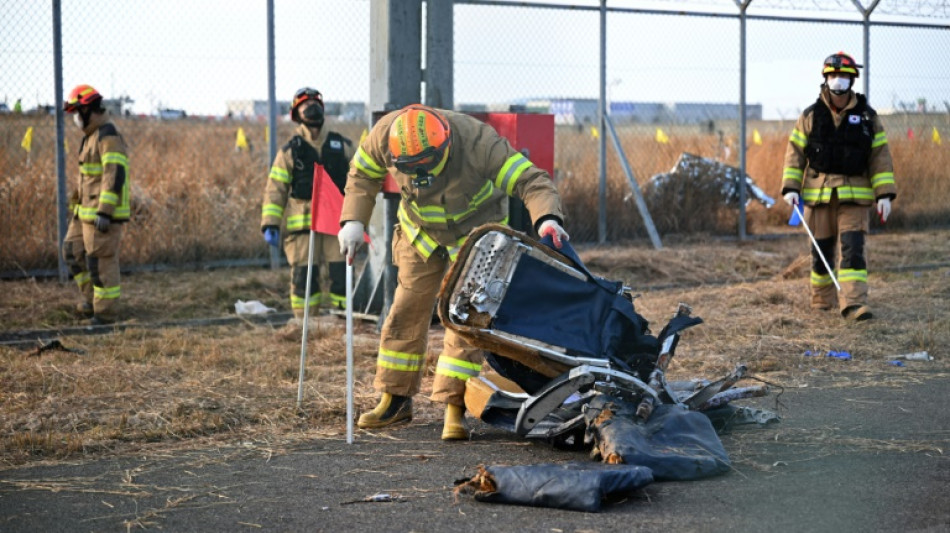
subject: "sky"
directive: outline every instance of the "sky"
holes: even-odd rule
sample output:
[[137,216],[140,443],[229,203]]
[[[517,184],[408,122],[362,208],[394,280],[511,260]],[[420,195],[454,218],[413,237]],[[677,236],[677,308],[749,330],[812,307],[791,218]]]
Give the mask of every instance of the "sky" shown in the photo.
[[[146,2],[142,0],[62,0],[64,92],[80,83],[89,83],[108,96],[129,95],[136,113],[152,114],[159,108],[183,109],[190,114],[223,115],[226,100],[267,99],[266,3],[262,0],[222,0]],[[586,11],[457,4],[454,11],[455,103],[499,103],[541,98],[597,98],[599,91],[599,13]],[[739,22],[734,18],[610,13],[607,26],[607,64],[608,98],[614,101],[738,103],[739,94]],[[299,86],[318,87],[328,101],[367,101],[370,95],[370,9],[368,0],[275,0],[276,84],[278,100],[288,100]],[[746,102],[761,105],[766,118],[794,118],[817,94],[823,58],[842,49],[864,64],[861,25],[748,20]],[[950,97],[950,34],[944,29],[871,27],[871,104],[882,110],[924,98],[941,112]],[[22,98],[24,108],[54,103],[51,2],[0,0],[0,102]],[[818,12],[787,8],[784,0],[752,0],[748,14],[861,20],[849,0],[827,0],[845,9]],[[610,1],[607,7],[687,10],[733,14],[739,12],[731,0]],[[928,4],[926,0],[880,0],[893,14],[895,5]],[[547,0],[548,4],[598,6],[597,0]],[[947,25],[947,18],[915,18],[915,22]],[[890,15],[871,19],[910,20]]]

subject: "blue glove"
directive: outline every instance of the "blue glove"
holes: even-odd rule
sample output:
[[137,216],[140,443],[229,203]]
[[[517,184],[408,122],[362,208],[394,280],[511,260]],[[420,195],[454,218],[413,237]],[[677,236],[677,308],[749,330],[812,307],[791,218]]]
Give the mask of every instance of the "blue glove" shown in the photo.
[[277,247],[279,246],[280,240],[279,229],[275,226],[265,226],[263,233],[263,238],[270,246]]

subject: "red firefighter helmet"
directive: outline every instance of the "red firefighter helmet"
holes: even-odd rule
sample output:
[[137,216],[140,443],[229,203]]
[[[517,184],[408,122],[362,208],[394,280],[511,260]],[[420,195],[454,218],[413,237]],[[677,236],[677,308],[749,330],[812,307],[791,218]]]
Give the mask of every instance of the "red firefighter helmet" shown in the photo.
[[442,162],[451,143],[451,133],[449,123],[441,113],[430,107],[419,105],[410,105],[403,109],[390,126],[389,135],[389,147],[394,165],[401,172],[412,175],[432,173]]
[[863,67],[856,63],[853,57],[840,51],[827,57],[824,62],[822,73],[823,76],[833,73],[841,73],[853,76],[855,78],[859,77],[859,73],[858,69]]
[[101,94],[90,85],[82,84],[72,89],[64,104],[64,110],[67,114],[77,112],[80,106],[87,106],[102,100]]
[[298,107],[306,101],[309,100],[313,100],[319,103],[320,107],[324,109],[324,104],[322,94],[315,89],[309,87],[305,87],[298,90],[294,95],[290,109],[290,119],[295,122],[300,122],[300,118],[297,112]]

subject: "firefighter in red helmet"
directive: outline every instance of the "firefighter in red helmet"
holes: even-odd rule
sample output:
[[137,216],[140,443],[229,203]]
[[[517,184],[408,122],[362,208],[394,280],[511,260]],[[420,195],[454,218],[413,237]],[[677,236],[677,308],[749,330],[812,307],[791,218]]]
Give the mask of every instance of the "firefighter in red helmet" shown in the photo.
[[90,316],[91,324],[107,324],[120,319],[117,305],[120,295],[119,247],[124,225],[131,217],[129,172],[126,144],[113,123],[108,120],[107,113],[103,107],[101,94],[89,85],[78,85],[67,96],[64,106],[65,113],[72,115],[74,123],[83,133],[84,137],[80,145],[78,187],[71,207],[73,215],[63,247],[63,255],[83,296],[83,301],[77,308],[82,315]]
[[[418,392],[427,352],[427,335],[437,294],[443,276],[471,230],[486,223],[506,223],[508,195],[522,198],[540,235],[552,235],[557,246],[569,237],[562,227],[563,216],[559,196],[548,173],[539,168],[488,125],[468,115],[415,104],[381,117],[360,145],[350,167],[341,217],[340,248],[350,261],[359,245],[385,176],[390,173],[402,192],[392,244],[393,261],[399,270],[395,295],[382,329],[374,385],[381,394],[377,407],[359,416],[359,428],[379,428],[412,418],[412,396]],[[442,440],[468,439],[468,432],[464,424],[464,393],[466,381],[479,374],[483,354],[447,329],[436,369],[431,400],[446,404]]]
[[[281,225],[284,223],[283,248],[291,268],[290,301],[295,319],[302,319],[305,311],[307,277],[311,221],[311,204],[315,166],[321,165],[342,193],[353,150],[351,141],[338,133],[325,129],[324,101],[320,92],[307,86],[295,92],[290,109],[290,119],[298,125],[291,138],[276,155],[269,172],[262,205],[261,229],[265,241],[275,247],[281,244]],[[329,305],[341,308],[345,306],[345,267],[335,239],[331,236],[315,233],[314,238],[314,267],[312,272],[310,306],[317,307],[322,303],[323,290],[320,285],[320,270],[327,272],[330,283],[328,294]]]
[[[811,308],[821,310],[838,308],[845,319],[859,321],[873,318],[868,302],[866,238],[869,227],[869,208],[873,205],[882,224],[890,215],[892,202],[896,196],[894,171],[886,134],[878,116],[863,94],[854,92],[853,87],[862,67],[849,54],[839,52],[826,57],[822,67],[823,82],[818,100],[801,113],[789,139],[784,164],[782,191],[785,201],[794,207],[803,204],[805,220],[814,234],[816,245],[812,247],[811,290]],[[840,292],[836,292],[834,273],[827,271],[822,255],[831,268],[836,268]]]

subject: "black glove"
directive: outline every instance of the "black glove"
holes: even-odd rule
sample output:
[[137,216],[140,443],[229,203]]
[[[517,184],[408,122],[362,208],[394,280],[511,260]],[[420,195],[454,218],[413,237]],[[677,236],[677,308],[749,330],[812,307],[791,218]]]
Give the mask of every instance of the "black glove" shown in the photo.
[[111,218],[107,215],[101,214],[97,214],[94,224],[95,228],[99,231],[104,233],[108,232],[111,225]]

